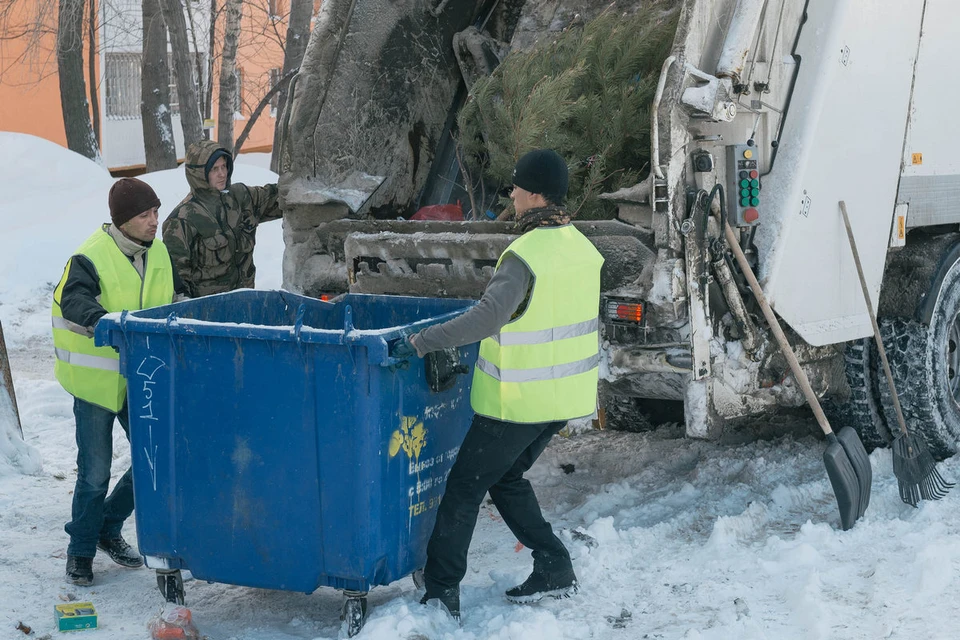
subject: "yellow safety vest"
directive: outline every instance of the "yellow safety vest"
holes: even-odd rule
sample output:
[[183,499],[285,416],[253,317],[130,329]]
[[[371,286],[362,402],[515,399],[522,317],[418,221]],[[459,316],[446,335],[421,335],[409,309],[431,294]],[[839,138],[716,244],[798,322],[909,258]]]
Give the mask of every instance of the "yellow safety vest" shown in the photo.
[[518,423],[539,423],[565,420],[592,415],[595,411],[599,368],[598,319],[602,257],[592,244],[572,225],[555,227],[539,227],[521,236],[508,247],[498,263],[498,268],[505,255],[513,254],[524,262],[533,274],[534,280],[528,303],[522,314],[503,327],[499,334],[482,340],[472,383],[471,404],[476,413],[499,420]]
[[[72,264],[72,257],[66,265],[62,278],[54,292],[52,311],[53,336],[56,356],[55,375],[65,390],[76,397],[116,413],[120,411],[126,398],[126,382],[119,372],[119,354],[111,347],[95,347],[93,338],[87,337],[85,329],[65,319],[60,308],[61,296]],[[92,261],[99,278],[100,293],[99,302],[107,312],[144,309],[170,303],[174,296],[172,268],[167,250],[160,240],[155,240],[144,256],[144,277],[142,278],[127,256],[122,253],[105,225],[85,241],[76,252]]]

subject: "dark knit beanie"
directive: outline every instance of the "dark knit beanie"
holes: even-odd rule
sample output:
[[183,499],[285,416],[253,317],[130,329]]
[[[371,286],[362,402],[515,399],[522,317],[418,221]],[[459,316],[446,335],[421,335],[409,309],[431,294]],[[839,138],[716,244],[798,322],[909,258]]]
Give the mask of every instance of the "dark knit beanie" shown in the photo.
[[529,152],[520,158],[515,167],[513,177],[513,184],[533,194],[540,194],[553,204],[562,204],[568,189],[568,169],[565,161],[558,153],[549,149],[538,149]]
[[119,227],[131,219],[152,208],[161,206],[160,200],[150,185],[136,178],[121,178],[113,184],[109,192],[108,201],[112,222]]

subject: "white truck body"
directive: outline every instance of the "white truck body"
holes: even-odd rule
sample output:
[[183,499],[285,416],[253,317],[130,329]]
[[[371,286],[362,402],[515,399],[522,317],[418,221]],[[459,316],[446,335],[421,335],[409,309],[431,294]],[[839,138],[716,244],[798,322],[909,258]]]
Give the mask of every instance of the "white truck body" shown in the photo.
[[[602,284],[607,300],[643,303],[643,326],[630,327],[605,317],[600,406],[611,415],[631,413],[638,399],[684,400],[688,435],[717,438],[732,420],[803,402],[737,267],[729,258],[719,221],[724,211],[756,269],[772,307],[790,329],[802,366],[832,415],[857,427],[868,446],[883,446],[891,437],[891,408],[868,337],[873,333],[837,203],[846,201],[874,308],[888,337],[900,341],[889,351],[905,409],[941,456],[956,451],[960,435],[960,152],[960,126],[954,112],[960,96],[955,70],[960,54],[960,2],[939,0],[663,0],[663,13],[677,16],[677,30],[651,109],[651,169],[648,181],[605,196],[619,205],[619,222],[577,223],[617,269]],[[364,32],[372,0],[325,0],[286,117],[281,195],[285,198],[285,285],[308,294],[349,289],[362,292],[478,296],[511,232],[504,223],[421,223],[338,219],[391,210],[410,191],[423,193],[432,160],[441,157],[442,120],[436,101],[453,100],[455,77],[445,45],[431,50],[438,90],[423,86],[404,103],[390,87],[403,85],[418,37],[435,28],[437,6],[428,0],[411,0],[396,7],[404,18],[375,32],[392,34],[383,44],[367,40],[359,48],[349,35]],[[486,60],[495,56],[496,39],[518,24],[553,24],[550,11],[601,12],[607,0],[526,0],[521,19],[502,3],[454,0],[440,4],[461,24],[499,24],[487,34]],[[343,106],[353,101],[380,143],[356,149],[351,165],[323,150],[337,142],[316,137],[317,132],[349,128],[355,115]],[[330,184],[329,175],[388,176],[360,208],[333,196],[343,184]],[[455,158],[448,153],[440,163],[455,170],[442,175],[448,187],[457,179]],[[390,175],[411,175],[400,190]],[[370,78],[343,70],[371,69]]]

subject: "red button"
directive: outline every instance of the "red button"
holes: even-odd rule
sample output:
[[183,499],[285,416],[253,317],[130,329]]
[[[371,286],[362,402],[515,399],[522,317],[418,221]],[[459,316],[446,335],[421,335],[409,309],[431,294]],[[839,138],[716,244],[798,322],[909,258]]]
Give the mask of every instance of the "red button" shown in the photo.
[[744,218],[745,222],[750,223],[756,221],[759,217],[759,213],[757,209],[753,208],[747,208],[744,212]]
[[758,171],[756,170],[750,170],[749,175],[750,179],[757,179],[759,175]]

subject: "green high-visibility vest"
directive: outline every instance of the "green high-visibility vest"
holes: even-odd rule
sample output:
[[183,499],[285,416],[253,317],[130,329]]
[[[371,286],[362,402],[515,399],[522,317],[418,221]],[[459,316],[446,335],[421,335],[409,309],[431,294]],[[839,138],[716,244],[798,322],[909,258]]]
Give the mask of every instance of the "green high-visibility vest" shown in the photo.
[[[53,337],[56,356],[55,375],[65,390],[76,397],[116,413],[120,411],[126,398],[126,382],[119,372],[119,354],[111,347],[95,347],[93,338],[87,337],[84,328],[64,319],[60,307],[61,297],[72,262],[71,257],[54,292],[52,308]],[[167,250],[160,240],[154,240],[144,257],[144,274],[142,278],[127,256],[122,253],[105,225],[85,241],[74,254],[86,256],[93,264],[99,277],[100,294],[99,303],[109,312],[144,309],[172,302],[174,295],[172,266]]]
[[539,423],[566,420],[592,415],[596,408],[599,362],[598,319],[602,257],[592,244],[572,225],[555,227],[539,227],[521,236],[506,249],[497,266],[507,254],[513,254],[525,263],[533,274],[534,280],[526,308],[497,334],[481,341],[479,356],[474,373],[471,396],[472,408],[476,413],[499,420],[518,423]]

